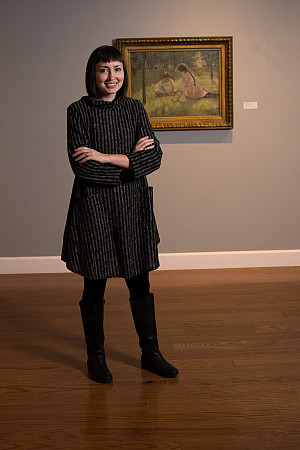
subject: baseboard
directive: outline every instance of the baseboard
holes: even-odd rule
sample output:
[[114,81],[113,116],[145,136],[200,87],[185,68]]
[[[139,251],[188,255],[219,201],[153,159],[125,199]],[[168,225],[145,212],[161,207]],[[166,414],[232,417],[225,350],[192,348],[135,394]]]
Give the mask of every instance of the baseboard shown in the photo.
[[221,252],[183,253],[164,253],[160,254],[160,259],[161,265],[160,269],[165,270],[201,269],[235,268],[262,267],[300,266],[300,250],[273,250],[271,251],[243,251]]
[[[295,250],[248,251],[187,253],[160,253],[160,270],[208,269],[229,268],[266,267],[300,266],[300,250]],[[6,274],[46,273],[63,273],[68,271],[59,256],[50,256],[48,257],[4,257],[0,258],[0,274]]]

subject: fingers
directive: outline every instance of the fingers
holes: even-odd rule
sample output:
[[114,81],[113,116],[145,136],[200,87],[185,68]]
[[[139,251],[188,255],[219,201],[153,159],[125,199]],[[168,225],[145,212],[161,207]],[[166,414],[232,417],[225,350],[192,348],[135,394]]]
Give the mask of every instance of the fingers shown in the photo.
[[80,147],[76,149],[73,154],[72,157],[75,158],[75,161],[82,163],[88,160],[91,155],[90,154],[90,149],[87,147]]
[[84,154],[89,152],[87,151],[91,150],[87,147],[80,147],[76,149],[75,150],[72,156],[76,158],[78,156]]
[[139,139],[137,143],[137,144],[141,144],[141,145],[146,143],[149,142],[154,142],[154,139],[149,138],[149,136],[145,136],[145,137]]
[[134,151],[139,151],[152,148],[154,147],[154,139],[149,138],[149,136],[146,136],[138,140],[137,145],[136,143]]

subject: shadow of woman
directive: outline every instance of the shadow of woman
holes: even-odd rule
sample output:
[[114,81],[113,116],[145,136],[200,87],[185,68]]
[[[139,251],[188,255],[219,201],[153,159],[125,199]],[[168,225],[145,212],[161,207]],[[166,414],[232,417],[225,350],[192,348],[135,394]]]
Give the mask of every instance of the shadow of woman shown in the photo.
[[61,307],[57,305],[42,304],[42,295],[39,300],[31,299],[28,303],[24,298],[20,299],[17,298],[6,301],[5,310],[5,316],[2,315],[0,320],[2,332],[2,345],[13,350],[16,358],[24,359],[23,355],[26,354],[31,356],[32,365],[46,360],[76,368],[80,367],[82,363],[81,359],[76,356],[77,350],[79,354],[83,349],[81,331],[79,327],[73,327],[74,320],[72,314],[71,309],[67,312],[65,311],[71,307],[65,304],[63,308],[67,316],[71,315],[71,320],[66,319],[64,327],[58,326],[57,321],[57,312]]
[[125,365],[131,366],[135,368],[139,368],[141,367],[140,362],[138,359],[125,353],[118,350],[112,346],[110,345],[106,345],[106,352],[107,356],[111,359],[113,359]]
[[[37,291],[29,300],[25,287],[21,296],[18,294],[5,299],[5,310],[0,319],[0,323],[2,338],[2,346],[13,351],[9,358],[17,366],[24,361],[24,355],[28,355],[30,359],[26,358],[26,366],[36,367],[40,364],[44,366],[46,360],[64,366],[68,366],[79,370],[85,374],[87,373],[85,344],[78,303],[74,305],[74,300],[65,296],[61,299],[56,297],[55,302],[49,302],[49,292],[43,300],[43,294],[37,295]],[[127,365],[139,367],[139,361],[110,345],[108,347],[109,357]]]

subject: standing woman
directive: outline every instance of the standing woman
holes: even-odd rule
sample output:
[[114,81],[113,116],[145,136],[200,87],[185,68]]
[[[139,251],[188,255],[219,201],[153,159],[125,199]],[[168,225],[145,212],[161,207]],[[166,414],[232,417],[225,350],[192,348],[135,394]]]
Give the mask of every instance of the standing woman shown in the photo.
[[93,51],[88,61],[86,69],[86,85],[87,95],[70,105],[67,112],[68,128],[68,154],[75,177],[63,240],[62,260],[66,262],[68,269],[84,277],[84,287],[80,307],[87,350],[89,372],[94,381],[107,384],[113,380],[105,359],[103,323],[105,286],[108,278],[123,277],[129,290],[131,309],[142,352],[141,359],[142,368],[163,377],[174,378],[179,371],[162,357],[158,346],[153,295],[150,291],[149,272],[159,267],[158,250],[159,236],[153,210],[153,192],[147,183],[146,176],[160,167],[162,151],[150,125],[147,115],[140,101],[126,97],[128,82],[127,70],[122,54],[113,46],[101,46]]

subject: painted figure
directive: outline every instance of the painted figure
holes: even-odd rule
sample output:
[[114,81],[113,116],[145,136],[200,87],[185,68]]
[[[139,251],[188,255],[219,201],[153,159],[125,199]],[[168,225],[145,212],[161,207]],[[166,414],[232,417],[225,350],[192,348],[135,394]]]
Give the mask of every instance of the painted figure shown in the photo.
[[171,78],[171,76],[169,72],[165,72],[164,71],[162,80],[159,81],[155,86],[154,91],[155,89],[155,93],[158,97],[169,96],[173,96],[175,92],[174,82]]
[[208,93],[201,88],[196,82],[195,77],[192,72],[188,69],[187,64],[182,63],[177,66],[177,70],[180,72],[182,79],[182,84],[179,90],[174,93],[178,94],[174,101],[178,101],[183,93],[187,99],[198,99],[206,97]]

